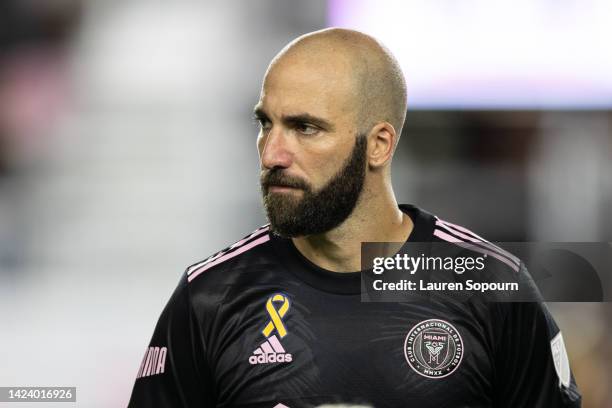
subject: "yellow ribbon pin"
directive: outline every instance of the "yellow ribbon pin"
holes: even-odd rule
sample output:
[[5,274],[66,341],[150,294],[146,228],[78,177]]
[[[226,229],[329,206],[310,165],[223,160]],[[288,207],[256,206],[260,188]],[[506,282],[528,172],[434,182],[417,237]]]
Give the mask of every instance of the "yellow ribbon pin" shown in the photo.
[[[266,303],[266,309],[271,319],[266,326],[262,332],[268,338],[275,328],[280,337],[284,337],[287,333],[286,329],[282,321],[282,319],[287,312],[290,306],[289,298],[281,294],[275,294],[269,298]],[[272,302],[283,302],[281,306],[277,311],[274,306]]]

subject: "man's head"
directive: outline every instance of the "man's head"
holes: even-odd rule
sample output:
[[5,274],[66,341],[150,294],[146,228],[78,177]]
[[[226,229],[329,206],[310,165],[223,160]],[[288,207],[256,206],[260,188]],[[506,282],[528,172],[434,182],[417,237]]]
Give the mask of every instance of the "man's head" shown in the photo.
[[272,61],[265,75],[259,102],[254,112],[261,125],[258,142],[262,170],[261,179],[264,204],[273,230],[283,235],[291,237],[323,233],[340,225],[353,211],[366,191],[374,194],[383,183],[390,183],[390,162],[404,122],[406,107],[405,82],[398,64],[389,52],[373,38],[359,32],[345,29],[327,29],[302,36],[287,45]]

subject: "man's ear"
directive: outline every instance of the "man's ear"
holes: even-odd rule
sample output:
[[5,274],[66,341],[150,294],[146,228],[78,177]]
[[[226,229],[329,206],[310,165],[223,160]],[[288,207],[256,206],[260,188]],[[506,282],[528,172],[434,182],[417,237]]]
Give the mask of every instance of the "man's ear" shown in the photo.
[[382,167],[391,161],[396,143],[397,135],[393,126],[387,122],[382,122],[375,125],[368,134],[368,143],[367,158],[369,166],[376,168]]

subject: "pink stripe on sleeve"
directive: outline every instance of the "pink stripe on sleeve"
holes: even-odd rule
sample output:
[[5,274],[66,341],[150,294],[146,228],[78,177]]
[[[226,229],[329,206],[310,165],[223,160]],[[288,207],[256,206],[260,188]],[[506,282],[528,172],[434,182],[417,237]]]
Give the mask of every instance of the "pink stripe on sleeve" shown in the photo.
[[455,229],[437,220],[435,224],[467,240],[481,245],[486,247],[490,250],[497,253],[502,256],[507,258],[518,266],[521,263],[518,259],[508,252],[486,241],[482,241],[474,238]]
[[228,260],[249,250],[254,247],[264,243],[270,240],[270,235],[265,235],[255,240],[250,243],[239,248],[235,251],[222,256],[216,260],[212,262],[206,264],[196,271],[187,277],[189,282],[190,282],[203,272],[211,268],[216,265]]
[[447,221],[436,218],[436,224],[439,225],[438,222],[442,224],[448,228],[453,228],[457,230],[461,231],[483,242],[487,242],[490,246],[495,247],[498,251],[503,253],[514,261],[515,263],[520,264],[520,260],[512,254],[493,244],[488,241],[475,233],[466,228],[459,225],[454,224]]
[[202,266],[219,258],[224,255],[231,250],[242,245],[249,240],[255,237],[267,232],[269,230],[269,226],[264,226],[250,234],[250,235],[235,243],[230,247],[226,250],[220,252],[214,256],[207,259],[188,268],[188,275],[192,273],[197,269]]
[[434,235],[441,239],[445,241],[454,243],[459,246],[473,251],[478,252],[489,255],[499,260],[507,265],[512,268],[515,272],[519,272],[519,267],[515,264],[506,258],[501,256],[497,253],[493,252],[463,241],[455,237],[440,230],[436,229],[434,232]]

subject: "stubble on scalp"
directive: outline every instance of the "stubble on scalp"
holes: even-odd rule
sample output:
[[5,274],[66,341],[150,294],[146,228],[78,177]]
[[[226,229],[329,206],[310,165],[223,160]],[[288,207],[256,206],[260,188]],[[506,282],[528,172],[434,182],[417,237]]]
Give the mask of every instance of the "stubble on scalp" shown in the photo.
[[277,66],[288,60],[304,62],[315,65],[323,65],[341,61],[340,66],[347,68],[345,73],[352,82],[352,95],[350,95],[350,109],[354,111],[357,128],[363,131],[382,121],[390,123],[394,128],[399,138],[405,119],[407,107],[407,92],[405,79],[400,64],[387,47],[376,39],[364,33],[354,30],[339,28],[328,28],[303,35],[286,45],[271,62],[265,76]]

